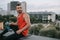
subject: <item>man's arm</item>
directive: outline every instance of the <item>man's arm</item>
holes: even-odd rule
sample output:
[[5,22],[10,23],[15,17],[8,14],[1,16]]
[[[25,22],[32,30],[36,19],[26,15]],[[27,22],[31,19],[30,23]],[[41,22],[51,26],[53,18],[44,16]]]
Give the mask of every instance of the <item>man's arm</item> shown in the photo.
[[31,26],[30,19],[29,15],[28,14],[24,14],[23,16],[25,21],[27,24],[24,28],[20,29],[23,31]]
[[17,22],[13,23],[15,22],[11,22],[10,25],[17,25]]
[[30,27],[31,26],[30,19],[29,15],[28,14],[24,14],[23,16],[26,23],[27,23],[24,28],[17,30],[17,34],[19,34],[23,31]]

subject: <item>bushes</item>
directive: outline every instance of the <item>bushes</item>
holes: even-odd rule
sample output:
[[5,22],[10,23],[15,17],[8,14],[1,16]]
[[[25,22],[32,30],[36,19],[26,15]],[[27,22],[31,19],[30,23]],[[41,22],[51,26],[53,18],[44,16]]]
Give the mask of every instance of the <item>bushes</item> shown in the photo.
[[55,26],[55,28],[59,31],[60,31],[60,27],[59,26]]
[[30,28],[30,34],[38,35],[43,36],[55,38],[60,38],[60,32],[59,27],[58,27],[54,25],[50,25],[46,28],[45,28],[40,24],[39,23],[36,27],[36,25]]
[[48,28],[44,28],[40,30],[40,35],[43,36],[51,37],[55,37],[56,32],[56,28],[54,27],[50,27]]
[[40,31],[43,27],[41,24],[39,25],[36,26],[36,25],[30,28],[30,33],[29,31],[30,34],[39,35],[39,29]]
[[55,27],[57,30],[55,37],[55,38],[59,38],[60,40],[60,29],[59,22]]
[[0,15],[0,22],[2,22],[3,20],[3,22],[7,21],[11,21],[15,22],[16,21],[16,17],[13,15],[2,15],[4,16]]
[[29,30],[29,34],[33,34],[34,31],[34,27],[31,27]]
[[51,25],[46,28],[41,29],[40,32],[40,36],[45,36],[55,38],[60,38],[60,29],[59,31],[60,28],[54,25]]
[[31,26],[30,33],[31,34],[38,35],[39,31],[38,27],[36,26],[32,27]]
[[60,31],[57,31],[55,36],[56,38],[60,38]]

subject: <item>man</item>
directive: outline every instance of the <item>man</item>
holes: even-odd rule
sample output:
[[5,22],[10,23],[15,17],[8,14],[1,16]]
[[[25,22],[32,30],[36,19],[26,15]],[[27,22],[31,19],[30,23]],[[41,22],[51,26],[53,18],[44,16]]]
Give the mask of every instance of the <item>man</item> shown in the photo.
[[[20,4],[17,4],[16,9],[18,13],[17,20],[16,24],[15,22],[14,24],[13,22],[9,24],[12,25],[18,25],[18,29],[19,28],[14,34],[9,36],[10,37],[8,37],[3,40],[18,40],[19,38],[28,36],[28,30],[31,24],[30,21],[29,15],[27,13],[23,13],[22,8]],[[14,27],[15,26],[13,26],[13,27]]]

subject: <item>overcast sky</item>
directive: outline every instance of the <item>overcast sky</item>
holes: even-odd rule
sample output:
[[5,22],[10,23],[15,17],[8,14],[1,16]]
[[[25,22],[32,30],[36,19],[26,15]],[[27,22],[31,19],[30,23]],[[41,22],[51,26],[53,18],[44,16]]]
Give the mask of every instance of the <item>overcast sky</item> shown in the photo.
[[60,0],[0,0],[0,8],[3,8],[5,11],[7,8],[7,3],[9,3],[11,1],[22,1],[20,2],[25,1],[26,1],[27,5],[27,11],[31,12],[32,11],[46,11],[44,10],[48,11],[52,11],[58,13],[60,13]]

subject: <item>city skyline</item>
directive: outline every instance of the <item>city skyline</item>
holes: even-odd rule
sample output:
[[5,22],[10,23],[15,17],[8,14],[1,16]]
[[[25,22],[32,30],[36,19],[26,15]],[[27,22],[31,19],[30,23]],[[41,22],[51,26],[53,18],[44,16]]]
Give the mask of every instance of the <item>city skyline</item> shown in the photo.
[[11,1],[21,1],[19,2],[25,1],[27,4],[27,11],[29,12],[33,12],[36,11],[34,12],[41,11],[51,11],[55,12],[59,14],[60,12],[60,0],[44,0],[46,1],[42,0],[4,0],[6,1],[0,0],[1,4],[0,2],[0,8],[4,8],[2,9],[7,10],[7,3],[9,3]]

